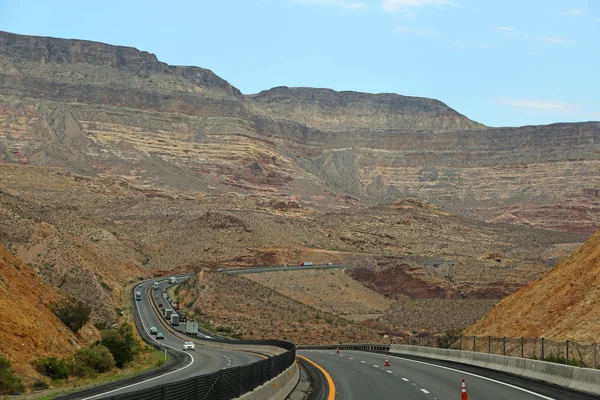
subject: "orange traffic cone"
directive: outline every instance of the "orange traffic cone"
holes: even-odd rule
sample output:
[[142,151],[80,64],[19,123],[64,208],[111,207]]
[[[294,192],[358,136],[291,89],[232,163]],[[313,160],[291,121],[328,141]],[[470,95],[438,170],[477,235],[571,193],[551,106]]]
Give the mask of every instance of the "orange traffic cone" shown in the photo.
[[385,366],[390,366],[389,359],[388,355],[386,353],[386,357]]
[[340,353],[339,348],[339,346],[336,351],[336,354],[339,354]]
[[462,379],[462,389],[461,400],[468,400],[468,399],[466,388],[465,381],[466,380]]

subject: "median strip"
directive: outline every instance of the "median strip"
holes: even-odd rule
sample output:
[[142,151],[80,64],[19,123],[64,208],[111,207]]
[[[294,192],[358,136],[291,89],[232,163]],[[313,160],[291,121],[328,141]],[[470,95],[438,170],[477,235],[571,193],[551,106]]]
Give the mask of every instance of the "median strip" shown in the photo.
[[318,369],[325,377],[328,385],[328,395],[327,400],[333,400],[335,399],[336,391],[335,386],[331,377],[325,369],[311,360],[303,356],[297,356],[297,357],[302,359],[307,362],[308,362]]

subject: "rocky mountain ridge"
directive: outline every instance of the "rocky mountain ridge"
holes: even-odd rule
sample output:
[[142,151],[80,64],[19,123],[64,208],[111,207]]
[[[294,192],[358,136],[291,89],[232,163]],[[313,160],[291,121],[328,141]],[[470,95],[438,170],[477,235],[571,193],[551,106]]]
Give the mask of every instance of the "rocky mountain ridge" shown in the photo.
[[352,198],[345,206],[386,204],[404,196],[427,199],[454,213],[478,218],[588,234],[600,227],[600,203],[598,198],[600,157],[600,122],[510,128],[489,128],[468,119],[437,100],[386,94],[370,94],[322,89],[280,87],[247,96],[210,71],[201,68],[170,66],[159,61],[155,55],[132,48],[85,41],[34,37],[0,32],[0,162],[56,166],[80,174],[120,177],[144,185],[200,190],[209,193],[233,192],[310,198],[321,211],[340,205],[340,197]]

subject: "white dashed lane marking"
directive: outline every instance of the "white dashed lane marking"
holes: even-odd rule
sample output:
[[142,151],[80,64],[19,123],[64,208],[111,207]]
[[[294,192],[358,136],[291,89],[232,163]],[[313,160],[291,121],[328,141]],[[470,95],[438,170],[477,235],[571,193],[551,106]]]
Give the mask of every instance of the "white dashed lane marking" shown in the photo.
[[427,394],[431,393],[429,392],[425,389],[421,389],[421,391]]
[[402,378],[403,381],[409,382],[409,380],[405,378]]
[[359,361],[364,364],[367,362],[363,361]]

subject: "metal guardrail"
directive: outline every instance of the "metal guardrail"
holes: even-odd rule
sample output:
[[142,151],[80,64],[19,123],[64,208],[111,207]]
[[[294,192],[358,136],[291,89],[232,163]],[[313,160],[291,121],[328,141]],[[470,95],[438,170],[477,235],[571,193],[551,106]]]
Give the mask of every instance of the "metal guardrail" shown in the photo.
[[292,366],[295,361],[295,347],[290,343],[284,342],[292,348],[283,354],[242,366],[230,368],[184,380],[120,395],[104,398],[113,400],[230,400],[252,391],[259,386],[273,379]]
[[369,351],[373,351],[388,352],[390,349],[390,345],[386,344],[341,344],[337,345],[302,345],[298,346],[298,349],[303,350],[352,350]]

